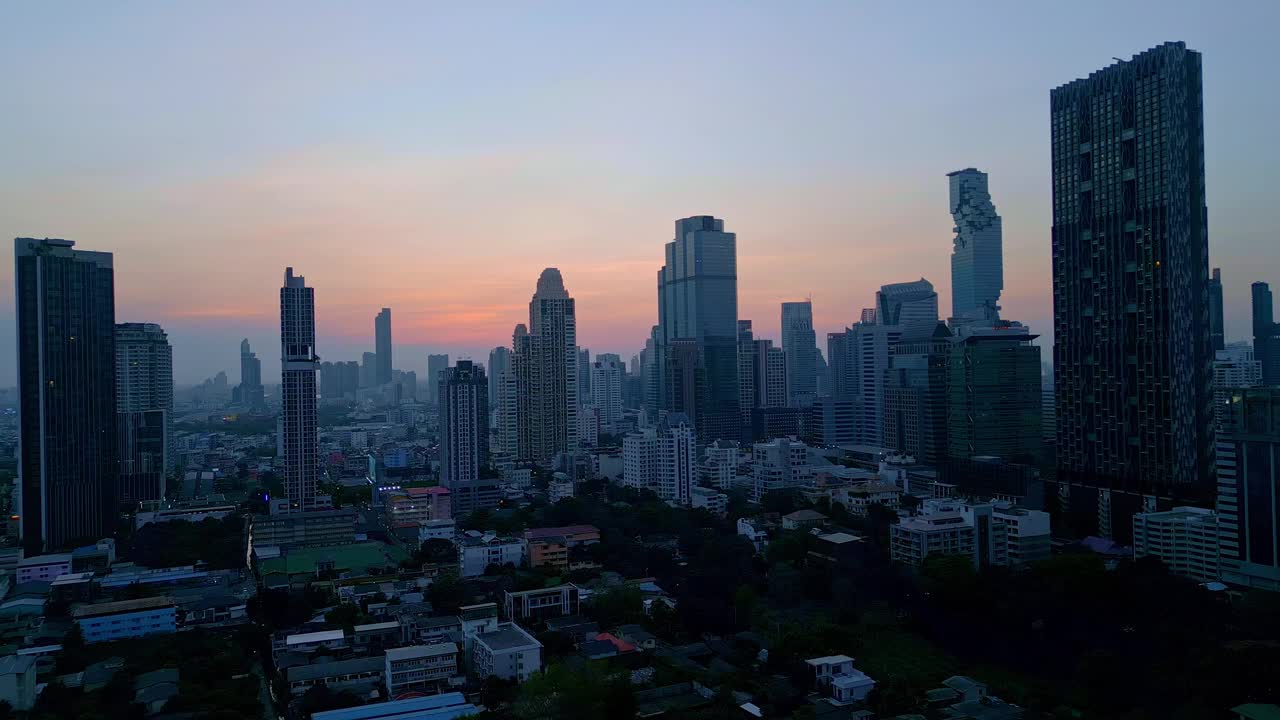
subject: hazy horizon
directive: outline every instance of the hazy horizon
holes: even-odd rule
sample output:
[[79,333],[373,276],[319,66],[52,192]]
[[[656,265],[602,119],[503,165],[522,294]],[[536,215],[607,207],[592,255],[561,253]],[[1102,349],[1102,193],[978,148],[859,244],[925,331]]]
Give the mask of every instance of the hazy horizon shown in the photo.
[[[938,288],[942,317],[949,315],[951,231],[946,173],[969,166],[988,172],[993,202],[1004,220],[1004,316],[1050,334],[1049,90],[1162,42],[1181,40],[1204,55],[1206,162],[1211,265],[1224,271],[1227,341],[1249,337],[1249,283],[1280,280],[1279,212],[1274,203],[1280,100],[1272,91],[1270,31],[1280,20],[1277,3],[1234,3],[1229,10],[1188,2],[1046,6],[1004,2],[919,8],[853,5],[749,6],[733,3],[481,8],[297,3],[242,5],[82,4],[70,21],[64,6],[11,5],[0,11],[3,113],[0,117],[0,235],[74,239],[80,248],[115,253],[117,322],[159,322],[173,343],[175,382],[189,385],[222,370],[238,382],[238,341],[247,336],[263,362],[264,382],[279,378],[278,289],[287,265],[316,289],[319,356],[327,360],[357,360],[373,347],[373,318],[381,307],[392,307],[396,367],[424,375],[428,351],[486,361],[490,347],[509,344],[543,267],[558,266],[577,305],[579,345],[631,358],[657,319],[655,276],[677,217],[711,213],[738,235],[739,316],[776,341],[781,302],[812,296],[819,347],[827,334],[855,321],[881,284],[927,278]],[[0,337],[15,338],[12,255],[0,264]],[[15,384],[16,352],[9,340],[0,356],[0,387]]]

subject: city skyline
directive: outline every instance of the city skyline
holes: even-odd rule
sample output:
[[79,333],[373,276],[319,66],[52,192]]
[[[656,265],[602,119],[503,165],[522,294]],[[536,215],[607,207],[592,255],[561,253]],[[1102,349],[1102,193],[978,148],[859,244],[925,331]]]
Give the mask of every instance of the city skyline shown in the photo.
[[[1280,165],[1266,132],[1280,117],[1277,98],[1251,94],[1269,60],[1260,33],[1278,18],[1273,5],[1238,6],[1229,17],[1164,3],[1156,17],[1135,6],[1118,9],[1114,28],[1089,27],[1086,13],[1006,6],[998,28],[956,7],[923,28],[888,9],[810,9],[808,13],[717,13],[724,32],[709,40],[725,57],[667,85],[644,46],[670,21],[702,22],[713,10],[657,10],[634,19],[600,8],[574,21],[618,36],[573,33],[603,62],[598,72],[570,73],[572,58],[546,47],[529,68],[477,64],[450,80],[432,66],[450,45],[404,56],[385,25],[369,35],[384,41],[376,53],[323,19],[314,30],[359,58],[321,88],[305,79],[326,48],[300,39],[289,54],[273,43],[288,11],[263,9],[244,60],[273,65],[268,77],[240,87],[204,63],[218,51],[220,21],[177,7],[150,22],[186,20],[147,40],[111,26],[98,37],[59,27],[42,8],[20,8],[18,23],[32,29],[0,52],[20,72],[0,80],[0,92],[31,98],[30,107],[0,120],[12,169],[0,189],[0,213],[12,236],[61,237],[116,255],[119,321],[160,323],[171,336],[176,381],[184,385],[237,367],[236,342],[246,336],[258,348],[274,345],[274,292],[280,267],[303,265],[317,291],[318,342],[325,360],[352,360],[371,348],[367,319],[381,307],[395,307],[398,366],[423,373],[427,351],[483,361],[522,316],[527,273],[555,265],[572,279],[580,307],[580,346],[629,357],[640,349],[654,320],[651,275],[673,218],[707,214],[726,219],[739,241],[739,317],[756,318],[755,335],[780,341],[773,319],[779,301],[812,295],[817,336],[843,329],[880,285],[923,275],[937,287],[940,307],[951,307],[946,173],[972,165],[988,173],[1005,234],[1004,315],[1021,320],[1047,344],[1050,337],[1048,89],[1172,38],[1206,53],[1206,156],[1211,264],[1224,270],[1227,342],[1250,337],[1249,286],[1280,262],[1268,229],[1277,218],[1265,195],[1269,169]],[[69,78],[91,59],[137,103],[89,91]],[[803,50],[761,60],[742,46],[782,43],[799,26],[812,33]],[[140,75],[175,92],[173,106],[143,118],[150,87],[114,78]],[[400,105],[376,94],[426,68],[426,90]],[[518,12],[486,30],[516,51],[530,41]],[[0,334],[14,335],[12,269],[0,269]],[[500,107],[531,118],[519,129],[472,117]],[[212,101],[246,109],[207,128],[198,114]],[[480,20],[464,12],[429,19],[438,30],[479,28]],[[671,119],[666,109],[693,98],[716,111]],[[149,59],[172,42],[192,49],[159,69]],[[0,355],[0,387],[16,380],[15,358]],[[872,57],[883,62],[884,73],[847,77]],[[79,120],[109,102],[122,106],[83,128]],[[1143,18],[1144,36],[1126,35],[1124,17]],[[208,144],[189,150],[185,133],[207,131]],[[691,169],[672,180],[671,161],[682,155]],[[346,100],[363,109],[358,123],[342,107]],[[507,75],[516,74],[528,90],[510,90]],[[846,94],[824,90],[835,79],[848,84]],[[432,120],[408,128],[396,115]],[[377,234],[379,242],[352,243],[360,233]],[[960,51],[976,44],[990,49],[977,57]],[[443,282],[420,283],[424,268]],[[268,361],[267,383],[279,380]],[[365,79],[389,77],[362,90]]]

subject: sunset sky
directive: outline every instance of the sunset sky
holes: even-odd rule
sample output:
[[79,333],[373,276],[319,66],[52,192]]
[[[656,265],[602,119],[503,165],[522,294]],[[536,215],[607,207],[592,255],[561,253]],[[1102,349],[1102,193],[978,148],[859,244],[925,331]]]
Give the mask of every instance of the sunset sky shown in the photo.
[[[269,382],[278,377],[278,290],[287,264],[316,288],[321,357],[352,360],[373,347],[373,317],[383,305],[393,308],[396,367],[424,373],[428,351],[486,359],[489,347],[509,343],[544,266],[558,266],[577,301],[580,345],[631,357],[657,318],[655,276],[677,217],[713,213],[738,235],[740,316],[776,338],[780,302],[812,296],[819,338],[854,321],[882,283],[929,278],[949,311],[951,229],[945,173],[971,165],[989,173],[993,199],[1005,223],[1005,315],[1050,333],[1049,90],[1163,41],[1183,40],[1204,54],[1207,177],[1212,264],[1224,268],[1228,341],[1247,337],[1249,282],[1280,282],[1280,144],[1274,32],[1280,23],[1278,2],[1162,3],[929,2],[363,3],[5,3],[0,21],[0,235],[72,238],[80,248],[115,252],[117,321],[159,322],[171,335],[178,383],[195,382],[224,368],[238,382],[238,339],[251,339]],[[13,263],[0,262],[0,386],[15,382]]]

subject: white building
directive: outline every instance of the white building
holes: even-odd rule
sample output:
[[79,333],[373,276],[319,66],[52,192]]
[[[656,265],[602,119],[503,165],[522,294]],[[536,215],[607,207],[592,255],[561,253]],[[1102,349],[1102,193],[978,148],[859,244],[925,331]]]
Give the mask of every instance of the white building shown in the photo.
[[549,483],[548,488],[548,502],[553,504],[562,500],[575,497],[575,486],[572,480],[557,478]]
[[976,538],[973,526],[967,522],[963,513],[947,512],[901,519],[890,527],[890,543],[891,559],[917,568],[923,564],[927,556],[932,554],[961,555],[973,558],[976,554]]
[[418,540],[420,544],[428,540],[435,539],[447,540],[453,542],[456,532],[456,521],[452,519],[441,519],[437,520],[424,520],[419,523]]
[[459,572],[462,577],[476,577],[484,574],[486,568],[492,565],[502,566],[510,564],[519,568],[527,559],[527,543],[521,538],[498,536],[492,533],[480,533],[470,530],[458,543]]
[[495,630],[479,633],[474,636],[472,646],[473,671],[479,679],[493,677],[524,682],[541,669],[541,643],[515,623],[500,623]]
[[1214,418],[1216,424],[1220,425],[1229,409],[1226,405],[1230,402],[1231,388],[1255,387],[1262,384],[1261,363],[1255,359],[1253,348],[1249,342],[1237,342],[1229,344],[1225,349],[1216,351],[1213,367]]
[[86,643],[91,643],[139,637],[155,634],[168,634],[176,631],[176,609],[173,600],[167,597],[150,597],[141,599],[83,605],[72,611],[72,618],[80,628]]
[[41,555],[25,558],[19,561],[16,570],[16,579],[18,584],[30,582],[53,582],[57,577],[70,573],[72,564],[72,557],[71,553]]
[[865,700],[876,685],[874,680],[854,667],[854,659],[847,656],[837,655],[809,659],[805,661],[814,671],[815,685],[818,690],[827,695],[831,704],[841,706]]
[[702,484],[722,490],[731,489],[737,477],[739,462],[739,449],[737,443],[717,440],[705,448],[704,452],[705,458],[702,466],[701,477]]
[[864,482],[849,486],[839,487],[832,491],[832,502],[842,505],[848,511],[857,515],[866,515],[870,506],[876,504],[897,511],[903,491],[897,485],[879,482]]
[[696,509],[701,508],[719,517],[723,517],[727,510],[728,496],[714,489],[702,486],[694,486],[691,491],[691,507]]
[[445,642],[428,645],[418,645],[385,650],[384,667],[384,680],[389,698],[393,698],[410,691],[432,694],[443,692],[452,685],[461,683],[459,668],[459,648],[454,642]]
[[755,443],[752,452],[752,468],[753,486],[751,499],[758,503],[768,492],[803,486],[812,479],[812,468],[810,468],[808,446],[791,438],[779,438],[768,442]]
[[1049,558],[1051,551],[1051,523],[1049,513],[1042,511],[1031,510],[1014,506],[998,506],[994,508],[993,516],[995,520],[1004,524],[1007,530],[1007,553],[1009,565],[1013,567],[1023,567]]
[[1220,576],[1220,531],[1217,513],[1213,510],[1191,507],[1177,507],[1168,511],[1135,514],[1133,518],[1133,545],[1135,558],[1154,556],[1160,559],[1173,574],[1200,582],[1217,581]]
[[626,371],[617,355],[599,355],[591,367],[591,377],[592,399],[599,411],[600,426],[605,432],[614,433],[623,416],[622,395],[622,386]]
[[683,413],[672,413],[665,417],[658,432],[658,454],[659,466],[657,491],[660,498],[670,503],[683,506],[690,506],[692,489],[697,481],[697,447],[696,436],[691,424]]
[[757,553],[762,553],[767,548],[769,540],[769,534],[768,529],[762,523],[746,518],[739,518],[736,524],[737,534],[745,538],[752,543]]
[[596,448],[599,444],[599,434],[601,430],[601,413],[596,405],[585,405],[579,408],[577,421],[578,427],[578,439],[580,447],[587,448]]
[[623,468],[622,485],[639,490],[657,490],[658,474],[658,441],[656,431],[651,428],[627,434],[623,440]]

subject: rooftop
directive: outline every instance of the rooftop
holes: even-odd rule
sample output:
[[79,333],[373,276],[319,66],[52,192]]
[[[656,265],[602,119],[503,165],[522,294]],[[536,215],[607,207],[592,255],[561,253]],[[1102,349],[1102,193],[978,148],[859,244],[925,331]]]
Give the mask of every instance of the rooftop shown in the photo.
[[174,606],[173,600],[166,596],[153,597],[94,604],[77,607],[72,613],[73,619],[78,619],[164,608]]
[[[460,692],[450,692],[426,697],[419,697],[383,703],[377,703],[349,708],[313,713],[312,720],[371,720],[383,718],[405,718],[426,717],[448,719],[476,713],[474,706],[466,702],[465,697]],[[448,714],[447,709],[457,709],[457,714]]]
[[803,509],[785,515],[784,519],[795,521],[817,521],[826,519],[826,515],[811,509]]
[[315,572],[317,562],[333,561],[335,571],[350,570],[363,570],[374,567],[393,567],[409,556],[398,547],[374,541],[353,544],[293,549],[286,556],[267,558],[259,562],[259,569],[261,574],[279,573],[291,574]]
[[458,652],[457,646],[452,643],[435,643],[428,645],[419,645],[388,649],[385,654],[388,661],[395,662],[404,660],[453,654]]
[[354,626],[353,631],[355,633],[376,631],[396,629],[400,627],[399,621],[387,621],[383,622],[359,625]]
[[345,635],[343,630],[337,629],[290,635],[286,639],[286,646],[293,646],[305,644],[338,641],[344,640]]
[[36,661],[36,657],[31,655],[8,655],[10,656],[0,657],[0,675],[6,675],[20,673],[24,673],[34,665]]
[[373,656],[295,666],[287,669],[286,674],[288,682],[312,680],[339,675],[367,672],[381,672],[384,668],[384,659],[380,656]]
[[478,634],[475,639],[493,651],[500,651],[520,649],[528,647],[541,647],[540,643],[534,638],[518,626],[513,624],[506,624],[497,630]]
[[804,662],[811,666],[828,665],[854,662],[854,659],[845,655],[832,655],[830,656],[825,656],[809,659]]

